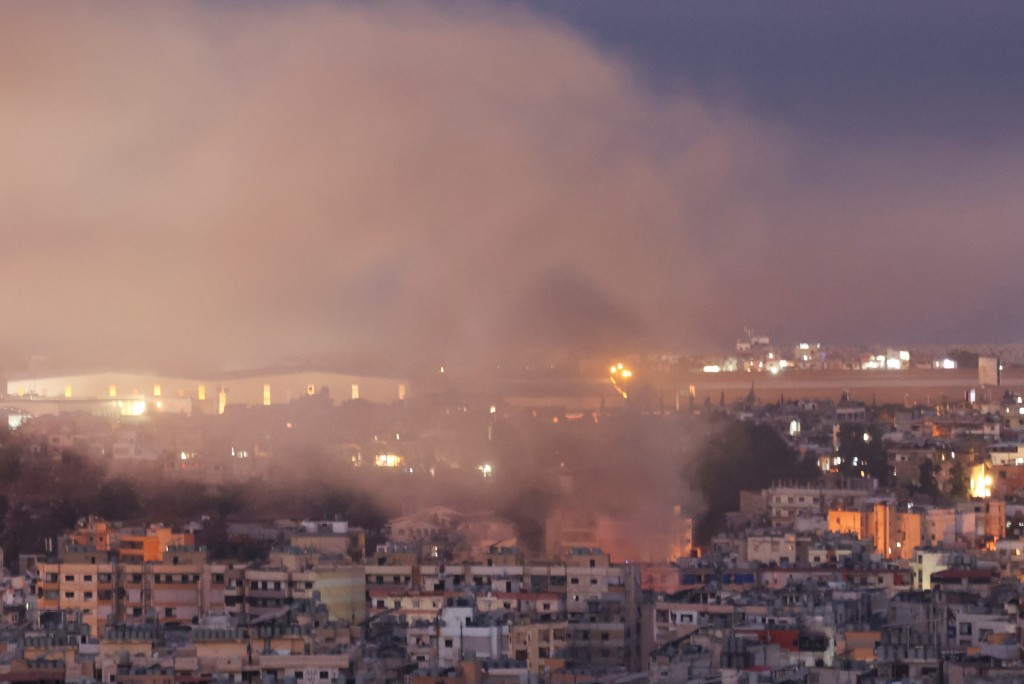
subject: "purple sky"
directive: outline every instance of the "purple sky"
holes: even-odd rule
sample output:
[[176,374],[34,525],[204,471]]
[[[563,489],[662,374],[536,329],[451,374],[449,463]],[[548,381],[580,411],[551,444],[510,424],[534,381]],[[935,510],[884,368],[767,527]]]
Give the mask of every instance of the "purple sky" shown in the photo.
[[1012,304],[1024,294],[1017,268],[1024,241],[1024,48],[1021,3],[919,3],[537,2],[398,4],[201,2],[172,4],[0,4],[0,150],[0,223],[5,241],[2,349],[15,361],[40,352],[73,363],[238,366],[298,357],[368,352],[405,360],[484,359],[517,347],[573,345],[617,351],[631,345],[685,350],[729,343],[747,324],[783,340],[805,338],[837,343],[1013,342],[1023,335]]

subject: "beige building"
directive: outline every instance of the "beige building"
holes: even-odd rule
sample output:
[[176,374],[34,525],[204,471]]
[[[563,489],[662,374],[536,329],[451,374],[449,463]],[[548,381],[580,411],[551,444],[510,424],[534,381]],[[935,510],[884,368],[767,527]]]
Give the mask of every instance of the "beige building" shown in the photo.
[[230,406],[252,406],[285,404],[309,396],[326,398],[335,403],[359,399],[385,404],[405,400],[409,385],[404,379],[308,370],[302,371],[255,372],[206,377],[183,377],[113,372],[18,378],[7,382],[4,405],[22,408],[35,415],[67,411],[69,407],[98,415],[137,416],[156,412],[189,414],[195,411],[209,414],[222,413]]

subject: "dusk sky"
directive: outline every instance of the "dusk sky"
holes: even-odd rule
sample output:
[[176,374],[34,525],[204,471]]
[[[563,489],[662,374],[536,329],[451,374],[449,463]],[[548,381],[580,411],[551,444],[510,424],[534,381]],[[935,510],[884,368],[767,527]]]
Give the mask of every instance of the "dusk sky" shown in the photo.
[[6,281],[0,349],[16,360],[43,353],[77,364],[242,366],[312,355],[370,352],[414,362],[462,358],[479,360],[519,346],[700,350],[730,343],[748,325],[784,341],[903,344],[1024,341],[1015,304],[1024,296],[1019,264],[1024,234],[1024,3],[609,2],[494,2],[490,3],[208,2],[182,3],[0,3],[0,207]]

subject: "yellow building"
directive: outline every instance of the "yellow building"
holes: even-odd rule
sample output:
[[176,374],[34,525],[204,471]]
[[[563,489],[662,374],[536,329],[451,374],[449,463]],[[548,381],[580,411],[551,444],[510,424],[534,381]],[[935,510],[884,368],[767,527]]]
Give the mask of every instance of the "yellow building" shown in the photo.
[[876,502],[868,510],[855,510],[833,509],[828,512],[829,531],[837,533],[852,533],[862,540],[872,539],[875,552],[889,558],[902,560],[911,558],[913,549],[922,544],[922,522],[920,512],[915,510],[907,511],[900,510],[894,504],[887,502]]
[[162,562],[168,550],[178,547],[194,547],[195,543],[194,535],[190,533],[175,533],[169,528],[155,525],[138,534],[119,534],[117,538],[117,547],[120,559],[124,563]]
[[853,534],[859,539],[864,539],[867,525],[867,514],[859,510],[855,510],[833,509],[828,512],[828,523],[829,531],[838,534]]
[[97,634],[99,628],[115,610],[115,564],[40,563],[39,568],[39,581],[37,585],[37,595],[40,611],[58,610],[81,615],[82,622],[88,625],[93,635]]

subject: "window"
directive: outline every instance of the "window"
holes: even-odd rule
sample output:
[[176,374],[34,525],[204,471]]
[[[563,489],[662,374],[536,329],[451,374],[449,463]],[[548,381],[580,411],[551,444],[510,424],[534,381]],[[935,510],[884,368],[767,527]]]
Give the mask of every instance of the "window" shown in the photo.
[[94,594],[90,591],[85,591],[84,594],[83,598],[88,600],[93,598]]
[[94,581],[93,580],[93,576],[91,575],[84,575],[83,580],[83,581],[88,582]]
[[69,591],[64,593],[64,598],[69,599],[73,599],[74,597],[74,592]]
[[72,575],[65,575],[64,580],[64,581],[69,582],[73,582],[74,580],[74,576]]
[[452,648],[453,646],[453,639],[444,639],[444,644],[446,648]]

